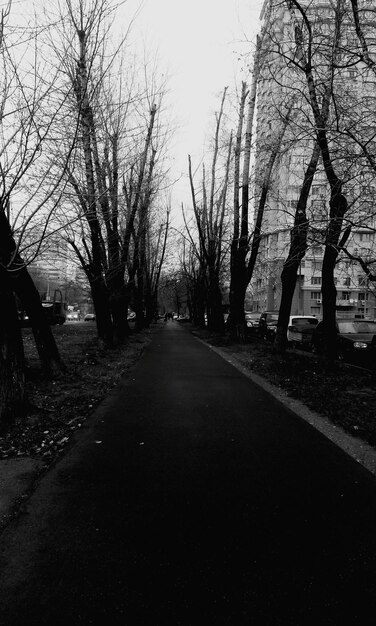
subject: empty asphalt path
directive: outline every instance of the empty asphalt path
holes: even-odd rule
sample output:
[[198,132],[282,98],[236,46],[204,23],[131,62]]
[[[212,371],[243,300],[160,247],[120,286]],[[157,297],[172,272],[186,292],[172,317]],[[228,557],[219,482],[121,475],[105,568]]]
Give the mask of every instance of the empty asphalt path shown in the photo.
[[306,423],[298,418],[174,321],[156,333],[129,379],[123,381],[92,419],[88,421],[62,459],[43,478],[24,511],[5,531],[0,541],[0,626],[84,625],[169,626],[316,625],[375,624],[376,599],[376,479]]

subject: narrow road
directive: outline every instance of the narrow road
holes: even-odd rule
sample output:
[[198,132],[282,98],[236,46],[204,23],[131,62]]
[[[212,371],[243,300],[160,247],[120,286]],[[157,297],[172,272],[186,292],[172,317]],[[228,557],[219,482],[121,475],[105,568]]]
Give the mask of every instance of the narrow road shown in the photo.
[[71,626],[92,624],[138,626],[253,626],[362,625],[375,623],[376,595],[376,482],[373,476],[302,420],[292,414],[177,323],[169,322],[154,338],[128,380],[124,380],[93,420],[89,420],[63,458],[45,475],[27,505],[25,512],[7,528],[0,541],[0,626]]

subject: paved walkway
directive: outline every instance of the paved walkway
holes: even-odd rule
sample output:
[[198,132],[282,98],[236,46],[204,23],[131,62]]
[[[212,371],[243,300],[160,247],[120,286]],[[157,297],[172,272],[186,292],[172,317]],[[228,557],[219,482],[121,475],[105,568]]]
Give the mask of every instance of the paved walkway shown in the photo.
[[311,427],[287,411],[279,403],[176,323],[171,321],[157,333],[129,379],[123,382],[76,438],[76,442],[42,480],[21,517],[6,530],[0,542],[0,626],[119,624],[128,626],[311,625],[374,624],[376,603],[376,479]]

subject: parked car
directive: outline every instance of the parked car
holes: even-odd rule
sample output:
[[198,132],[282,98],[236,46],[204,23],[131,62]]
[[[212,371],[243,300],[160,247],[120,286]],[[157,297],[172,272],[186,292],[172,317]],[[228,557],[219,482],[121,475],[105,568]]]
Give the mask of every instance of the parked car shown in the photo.
[[84,321],[95,321],[95,314],[91,313],[89,313],[84,316]]
[[181,315],[178,317],[178,321],[181,323],[186,323],[190,321],[189,316],[187,315]]
[[81,317],[79,312],[77,311],[68,311],[66,318],[67,321],[80,321]]
[[246,311],[245,314],[245,318],[247,329],[247,333],[252,334],[258,333],[260,317],[260,312],[252,312]]
[[[374,368],[376,365],[376,322],[367,320],[357,319],[337,319],[336,327],[337,331],[336,341],[338,358],[347,362]],[[312,338],[312,348],[314,352],[321,353],[324,351],[325,339],[323,332],[323,322],[320,322],[315,329]]]
[[263,339],[273,341],[276,333],[277,324],[279,313],[278,311],[267,311],[261,313],[259,320],[259,334]]
[[315,329],[319,322],[318,318],[314,316],[292,315],[289,319],[287,334],[287,342],[293,347],[310,348],[312,343],[312,336]]

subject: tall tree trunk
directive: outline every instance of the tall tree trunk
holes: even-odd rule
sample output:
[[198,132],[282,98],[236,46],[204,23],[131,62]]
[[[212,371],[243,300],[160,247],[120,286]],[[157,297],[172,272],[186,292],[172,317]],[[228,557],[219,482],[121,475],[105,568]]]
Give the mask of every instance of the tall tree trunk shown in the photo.
[[247,252],[248,241],[246,241],[246,248],[244,256],[241,246],[240,225],[240,206],[239,199],[240,177],[240,159],[244,113],[245,104],[247,95],[245,82],[243,82],[240,102],[239,119],[235,143],[234,166],[234,205],[233,234],[230,251],[230,279],[229,302],[230,308],[228,321],[228,325],[231,335],[237,337],[237,327],[244,325],[244,309],[245,289],[242,289],[245,277],[245,259]]
[[207,305],[207,313],[208,329],[212,331],[220,333],[224,331],[224,321],[222,307],[222,295],[219,282],[219,275],[216,266],[215,241],[209,241],[208,248],[208,282]]
[[130,330],[127,318],[129,302],[129,296],[128,289],[124,282],[124,270],[118,280],[111,281],[111,285],[109,290],[110,294],[109,297],[113,329],[113,337],[115,345],[121,345],[130,334]]
[[267,166],[266,166],[261,187],[261,192],[257,210],[256,218],[252,240],[251,250],[247,267],[247,286],[252,278],[258,254],[261,238],[261,231],[265,207],[274,165],[277,157],[280,151],[282,142],[288,125],[292,108],[292,104],[289,104],[285,117],[284,116],[282,127],[274,145],[272,148]]
[[114,337],[112,319],[110,311],[110,298],[108,290],[102,276],[99,277],[95,269],[91,275],[89,281],[91,289],[91,293],[96,319],[96,323],[99,339],[105,346],[109,347],[113,346]]
[[38,353],[45,374],[50,375],[55,367],[61,371],[65,371],[65,367],[61,359],[52,331],[41,303],[39,294],[30,275],[24,266],[12,278],[12,286],[29,317],[31,324]]
[[[166,250],[169,231],[170,207],[167,207],[166,223],[160,226],[159,231],[156,249],[156,258],[152,268],[149,267],[147,274],[148,289],[147,293],[146,314],[146,320],[147,324],[150,324],[153,318],[158,312],[158,293],[161,273],[165,257]],[[159,258],[157,262],[159,250],[160,252]]]
[[[339,250],[339,245],[343,224],[343,220],[348,208],[347,201],[343,194],[343,182],[335,172],[335,162],[332,157],[329,145],[327,124],[333,93],[333,83],[341,53],[341,36],[343,31],[345,14],[339,0],[335,5],[335,29],[332,37],[331,48],[331,57],[328,63],[328,72],[326,82],[321,84],[319,90],[313,73],[312,44],[313,31],[304,8],[297,0],[291,0],[289,8],[294,21],[295,37],[297,52],[303,70],[305,74],[310,104],[315,122],[315,129],[321,152],[325,172],[331,191],[329,222],[326,236],[322,275],[323,319],[323,327],[325,355],[330,363],[336,355],[336,290],[334,278],[334,272]],[[306,52],[304,46],[304,28],[307,29],[308,46]],[[295,17],[295,7],[303,18],[303,22]]]
[[277,353],[283,353],[287,345],[287,331],[292,302],[295,289],[298,270],[301,262],[306,252],[307,244],[308,222],[306,212],[307,203],[312,184],[313,178],[316,171],[320,152],[320,146],[316,141],[313,151],[310,162],[305,173],[304,179],[295,213],[294,224],[291,234],[291,243],[288,256],[284,264],[281,277],[282,287],[282,292],[274,348]]
[[192,292],[193,314],[193,320],[194,324],[200,327],[205,327],[205,312],[207,304],[207,286],[206,282],[205,273],[200,270],[197,277],[195,278],[193,287]]
[[60,371],[65,369],[60,357],[52,331],[42,306],[38,292],[28,271],[22,259],[18,253],[8,220],[3,210],[0,210],[0,260],[3,267],[7,272],[11,287],[14,292],[19,298],[30,319],[40,360],[46,374],[50,374],[55,365]]
[[25,407],[25,379],[23,343],[15,299],[7,272],[1,267],[0,274],[0,299],[1,303],[0,310],[0,433],[4,432],[15,419],[23,414]]
[[245,329],[244,304],[248,283],[246,258],[249,248],[249,187],[252,134],[257,92],[257,87],[260,70],[260,52],[262,39],[258,36],[252,72],[252,84],[249,96],[248,111],[244,145],[244,156],[241,191],[241,216],[239,209],[239,171],[238,154],[240,150],[242,127],[242,121],[246,96],[244,83],[243,86],[235,153],[234,192],[234,230],[231,248],[230,312],[228,322],[231,334],[238,338],[245,337]]
[[92,126],[93,114],[89,101],[88,86],[87,57],[87,36],[85,31],[76,29],[80,44],[80,56],[77,64],[76,73],[75,90],[82,135],[82,142],[84,158],[87,195],[85,214],[90,231],[91,248],[90,255],[90,282],[99,338],[107,345],[113,345],[113,333],[108,290],[104,278],[104,271],[106,262],[103,256],[103,251],[101,243],[101,229],[97,213],[97,205],[98,197],[95,180],[93,158],[93,130]]
[[207,297],[207,313],[208,329],[215,332],[222,333],[224,330],[224,321],[222,309],[222,294],[219,286],[218,277],[213,274],[212,275],[209,270],[209,281]]
[[135,327],[137,331],[144,329],[145,324],[144,289],[145,291],[144,280],[144,268],[139,266],[137,270],[137,284],[135,290],[135,303],[136,321],[136,325]]
[[325,353],[326,357],[330,363],[336,356],[337,352],[336,338],[337,334],[336,327],[336,296],[337,292],[335,284],[335,268],[340,247],[339,244],[343,223],[343,219],[348,207],[346,199],[341,192],[342,184],[339,180],[337,189],[332,188],[330,203],[330,220],[325,243],[325,250],[323,259],[322,276],[323,321],[323,326]]

